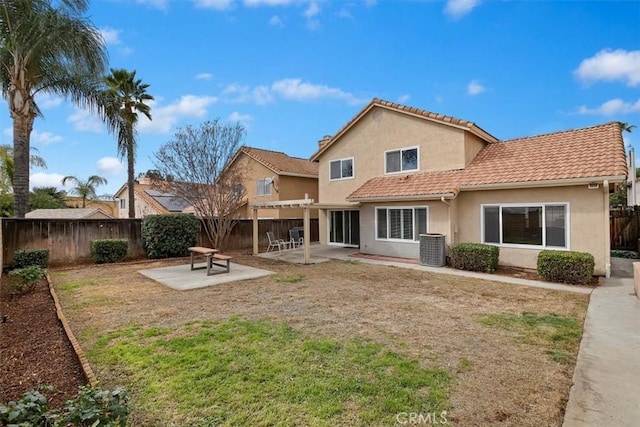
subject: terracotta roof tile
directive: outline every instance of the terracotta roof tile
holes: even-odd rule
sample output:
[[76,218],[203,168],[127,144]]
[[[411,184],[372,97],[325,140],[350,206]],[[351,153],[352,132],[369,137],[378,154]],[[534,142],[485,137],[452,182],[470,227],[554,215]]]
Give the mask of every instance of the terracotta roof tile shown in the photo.
[[440,172],[428,172],[409,175],[376,177],[368,181],[349,196],[348,200],[433,195],[445,193],[456,194],[462,187],[469,188],[482,185],[546,181],[572,179],[623,176],[627,174],[626,156],[619,123],[612,122],[605,124],[586,128],[540,135],[487,145],[476,157],[466,169]]
[[282,152],[273,151],[244,146],[241,149],[242,152],[263,164],[278,174],[292,174],[299,175],[318,176],[318,163],[309,161],[310,160],[289,156]]

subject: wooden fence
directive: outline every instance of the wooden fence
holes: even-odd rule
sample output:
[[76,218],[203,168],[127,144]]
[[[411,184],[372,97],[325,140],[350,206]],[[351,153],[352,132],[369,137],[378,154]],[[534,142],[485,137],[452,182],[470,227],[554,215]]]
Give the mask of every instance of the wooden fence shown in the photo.
[[[127,239],[129,243],[128,258],[141,258],[145,256],[141,235],[142,219],[115,219],[107,220],[101,219],[69,220],[0,218],[1,232],[0,241],[2,245],[0,263],[3,267],[12,265],[14,252],[18,249],[47,248],[50,252],[50,265],[59,265],[90,260],[90,244],[93,239]],[[303,219],[267,219],[259,221],[259,246],[261,251],[268,246],[267,231],[273,231],[277,238],[287,239],[290,228],[303,226]],[[252,246],[252,220],[242,220],[233,228],[226,249],[238,250],[247,248],[248,252]],[[319,241],[318,219],[311,219],[311,241]],[[197,244],[208,246],[210,245],[205,234],[201,231]]]
[[611,249],[616,250],[628,250],[639,251],[638,240],[640,236],[640,206],[633,207],[622,207],[610,210],[610,231]]

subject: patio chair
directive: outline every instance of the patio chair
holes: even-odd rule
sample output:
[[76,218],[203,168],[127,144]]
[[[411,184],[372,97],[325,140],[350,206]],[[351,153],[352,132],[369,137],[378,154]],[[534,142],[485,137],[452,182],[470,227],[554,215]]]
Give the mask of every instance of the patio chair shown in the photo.
[[269,244],[266,252],[268,252],[274,248],[278,247],[278,251],[282,251],[282,248],[287,249],[288,243],[282,239],[276,239],[274,233],[272,232],[267,232],[267,236],[269,241]]
[[290,239],[291,245],[294,248],[301,247],[304,243],[304,239],[300,235],[300,229],[296,227],[297,228],[290,229],[289,232]]

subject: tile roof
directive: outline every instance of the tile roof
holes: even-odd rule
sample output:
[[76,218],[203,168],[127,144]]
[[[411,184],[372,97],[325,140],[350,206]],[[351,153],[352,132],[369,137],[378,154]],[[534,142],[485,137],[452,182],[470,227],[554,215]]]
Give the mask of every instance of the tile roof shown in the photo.
[[340,129],[332,138],[328,139],[323,138],[319,144],[319,149],[309,158],[312,160],[317,160],[318,156],[334,143],[354,124],[358,121],[370,110],[375,107],[379,107],[413,115],[436,121],[446,125],[450,125],[464,128],[490,143],[498,142],[498,139],[481,128],[473,122],[421,109],[387,101],[377,98],[373,98],[371,102],[366,106],[355,116]]
[[244,146],[239,150],[260,163],[261,163],[278,174],[283,175],[302,175],[316,177],[318,176],[318,163],[309,161],[310,160],[289,156],[282,152],[273,151]]
[[24,218],[33,219],[84,219],[98,213],[104,216],[104,218],[113,218],[110,215],[98,208],[64,208],[60,209],[36,209],[26,214]]
[[396,175],[376,177],[368,181],[348,196],[346,200],[355,201],[362,199],[382,199],[449,194],[455,196],[462,189],[472,189],[476,186],[499,184],[529,183],[572,179],[584,179],[627,176],[626,156],[619,123],[611,122],[605,124],[579,129],[546,134],[511,140],[496,144],[488,144],[476,157],[466,169],[437,172],[426,172],[407,175]]

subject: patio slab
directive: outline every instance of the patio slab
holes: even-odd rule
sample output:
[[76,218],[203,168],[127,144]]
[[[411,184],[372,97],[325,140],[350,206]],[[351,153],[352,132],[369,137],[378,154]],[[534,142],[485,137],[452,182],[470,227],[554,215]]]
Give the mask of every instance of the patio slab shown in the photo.
[[[190,270],[190,264],[173,266],[142,270],[138,271],[143,275],[173,289],[180,290],[187,290],[200,288],[217,285],[224,283],[257,278],[272,274],[274,274],[274,272],[231,262],[229,274],[220,269],[220,272],[209,276],[206,275],[206,268],[194,270]],[[204,263],[195,265],[199,267],[204,266]]]

